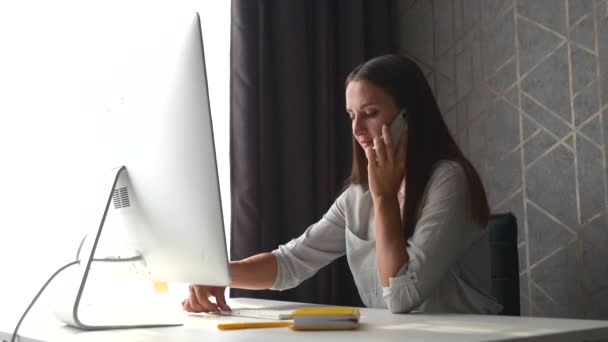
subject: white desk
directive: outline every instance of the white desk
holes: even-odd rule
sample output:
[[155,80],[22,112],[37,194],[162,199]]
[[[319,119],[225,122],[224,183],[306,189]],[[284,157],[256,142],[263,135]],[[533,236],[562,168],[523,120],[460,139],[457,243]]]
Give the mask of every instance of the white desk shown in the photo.
[[[542,341],[608,341],[608,321],[536,318],[449,314],[392,314],[386,310],[362,308],[361,313],[361,329],[356,331],[296,332],[286,328],[253,329],[243,330],[221,331],[215,326],[220,322],[257,320],[232,317],[221,317],[205,315],[185,315],[185,326],[170,328],[140,329],[85,332],[68,327],[46,315],[34,315],[27,317],[21,329],[21,342],[42,341],[64,342],[77,341],[93,342],[102,341],[183,341],[187,342],[236,341],[316,341],[394,341],[496,341],[509,340]],[[229,304],[234,308],[244,305],[274,306],[287,303],[282,302],[239,298],[241,299],[229,299]],[[13,327],[7,327],[5,322],[0,321],[0,339],[7,339]]]

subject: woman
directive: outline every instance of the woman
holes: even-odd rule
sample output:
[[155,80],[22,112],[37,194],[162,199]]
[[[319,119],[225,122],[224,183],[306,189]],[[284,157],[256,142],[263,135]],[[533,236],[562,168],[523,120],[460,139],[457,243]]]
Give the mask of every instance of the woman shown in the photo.
[[[362,300],[367,307],[387,308],[394,313],[415,311],[432,312],[497,313],[502,308],[490,294],[490,257],[486,226],[489,215],[487,199],[478,174],[460,150],[448,131],[426,79],[417,65],[407,58],[396,55],[386,55],[371,60],[355,68],[346,80],[346,109],[352,122],[353,164],[347,187],[320,221],[312,225],[300,236],[270,253],[264,253],[231,263],[232,281],[231,287],[253,289],[288,289],[296,286],[333,260],[345,254]],[[191,285],[189,298],[182,303],[185,310],[196,312],[230,310],[224,299],[224,288]],[[407,124],[395,146],[387,125],[404,109],[407,113]],[[215,297],[216,305],[210,301],[209,297]]]

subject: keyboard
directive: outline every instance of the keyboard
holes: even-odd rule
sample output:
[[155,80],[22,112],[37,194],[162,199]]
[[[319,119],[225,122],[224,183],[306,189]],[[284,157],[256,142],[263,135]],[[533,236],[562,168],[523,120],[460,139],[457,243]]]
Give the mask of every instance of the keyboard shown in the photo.
[[319,305],[313,304],[307,304],[299,303],[297,304],[285,304],[272,306],[260,307],[245,306],[239,307],[233,307],[232,311],[215,313],[218,315],[225,316],[234,316],[252,318],[276,320],[287,320],[292,319],[292,312],[297,309],[305,307],[316,307]]
[[215,314],[226,316],[237,316],[251,318],[267,319],[276,320],[285,320],[292,319],[291,313],[293,312],[293,309],[277,309],[243,308],[238,308],[228,312],[220,312]]

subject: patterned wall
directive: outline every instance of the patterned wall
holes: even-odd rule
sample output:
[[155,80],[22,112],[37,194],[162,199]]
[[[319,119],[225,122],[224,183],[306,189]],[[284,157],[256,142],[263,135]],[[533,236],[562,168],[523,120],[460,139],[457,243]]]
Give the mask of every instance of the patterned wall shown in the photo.
[[520,280],[522,315],[608,319],[608,250],[606,146],[608,139],[608,2],[598,0],[397,0],[397,33],[400,52],[413,58],[421,65],[434,89],[447,123],[463,149],[482,174],[492,208],[496,211],[511,211],[517,216],[519,229]]

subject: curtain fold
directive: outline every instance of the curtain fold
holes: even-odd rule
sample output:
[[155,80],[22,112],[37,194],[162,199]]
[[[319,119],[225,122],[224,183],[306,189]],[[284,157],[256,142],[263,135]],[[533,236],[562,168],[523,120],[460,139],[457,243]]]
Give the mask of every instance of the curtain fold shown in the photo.
[[[391,19],[391,1],[386,0],[272,0],[232,0],[231,19],[230,141],[231,183],[231,260],[239,260],[261,252],[268,252],[298,236],[310,225],[319,220],[329,208],[339,193],[351,167],[351,127],[345,111],[344,81],[347,75],[355,66],[367,59],[393,51]],[[249,297],[341,305],[362,305],[345,258],[341,258],[296,288],[280,292],[231,289],[231,297]]]

